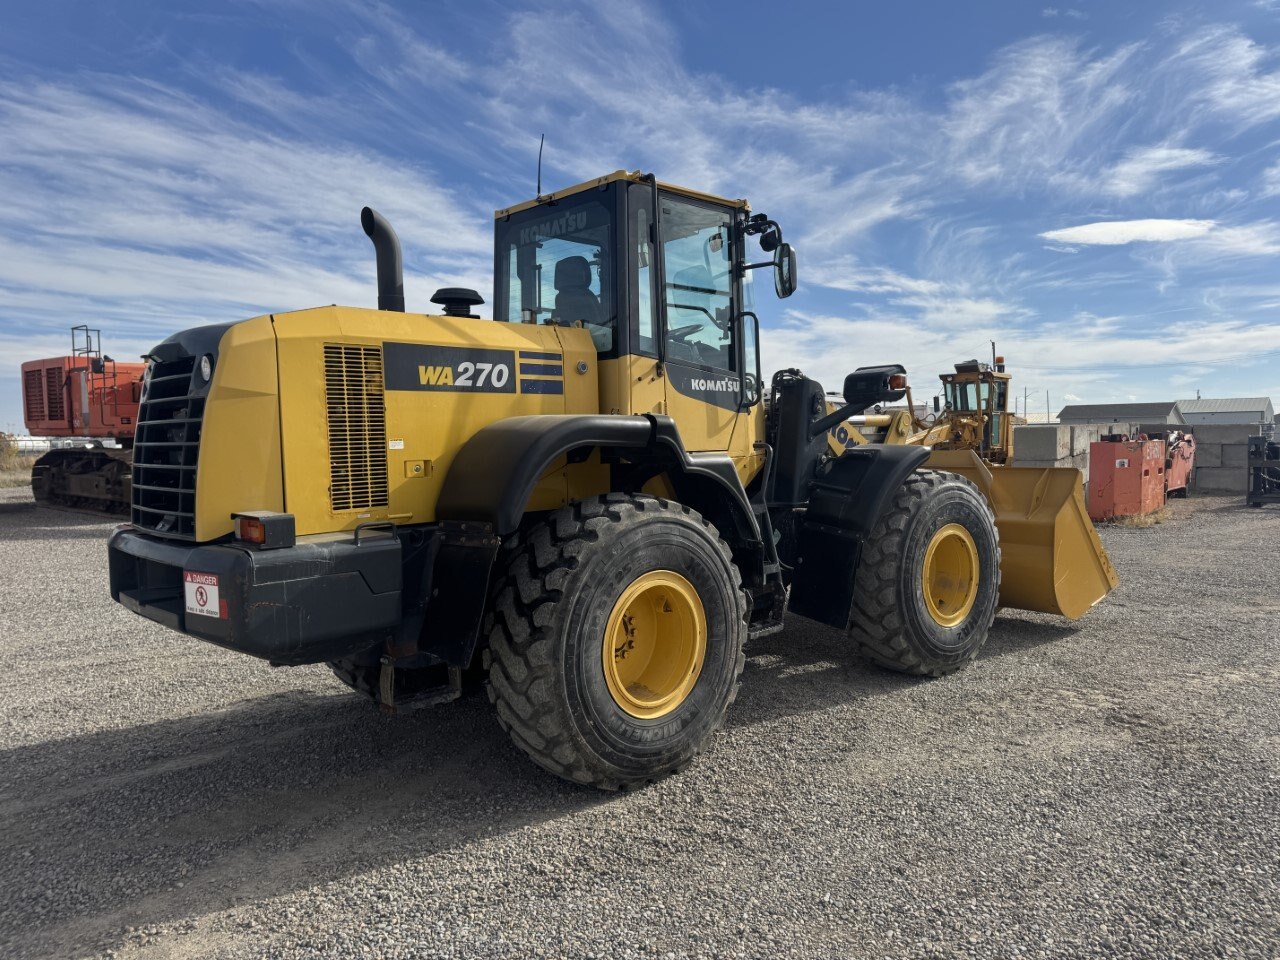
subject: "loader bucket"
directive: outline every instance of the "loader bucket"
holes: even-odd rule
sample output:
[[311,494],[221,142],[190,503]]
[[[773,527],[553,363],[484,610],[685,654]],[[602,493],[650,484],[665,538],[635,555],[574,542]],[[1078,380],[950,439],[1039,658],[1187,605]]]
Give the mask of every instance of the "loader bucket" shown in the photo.
[[1048,468],[986,465],[973,450],[933,451],[923,467],[959,473],[976,484],[984,493],[994,512],[1002,552],[1000,606],[1052,613],[1076,620],[1118,585],[1117,576],[1086,510],[1081,472],[1072,468]]

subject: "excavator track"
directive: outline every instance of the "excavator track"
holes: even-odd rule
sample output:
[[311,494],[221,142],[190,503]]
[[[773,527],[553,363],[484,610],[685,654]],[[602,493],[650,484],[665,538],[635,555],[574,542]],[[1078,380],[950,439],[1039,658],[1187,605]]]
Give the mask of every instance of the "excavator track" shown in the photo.
[[110,515],[125,516],[129,514],[131,498],[132,449],[99,448],[55,449],[43,454],[32,467],[32,489],[35,500],[41,505]]

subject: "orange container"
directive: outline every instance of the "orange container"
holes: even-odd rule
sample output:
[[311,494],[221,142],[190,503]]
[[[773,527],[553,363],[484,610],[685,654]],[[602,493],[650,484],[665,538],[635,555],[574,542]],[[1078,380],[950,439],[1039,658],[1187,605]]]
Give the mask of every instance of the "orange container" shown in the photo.
[[1165,442],[1161,440],[1132,440],[1122,439],[1093,442],[1090,446],[1088,507],[1090,517],[1095,521],[1150,513],[1159,510],[1165,503]]

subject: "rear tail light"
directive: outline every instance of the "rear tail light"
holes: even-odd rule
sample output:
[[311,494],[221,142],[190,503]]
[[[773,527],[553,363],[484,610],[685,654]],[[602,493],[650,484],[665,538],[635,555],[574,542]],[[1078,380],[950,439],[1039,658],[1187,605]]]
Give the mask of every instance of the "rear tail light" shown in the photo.
[[236,539],[247,542],[261,545],[266,540],[266,529],[261,520],[254,517],[242,516],[236,518]]
[[272,549],[295,546],[296,540],[294,515],[269,511],[256,511],[233,514],[236,541],[260,549]]

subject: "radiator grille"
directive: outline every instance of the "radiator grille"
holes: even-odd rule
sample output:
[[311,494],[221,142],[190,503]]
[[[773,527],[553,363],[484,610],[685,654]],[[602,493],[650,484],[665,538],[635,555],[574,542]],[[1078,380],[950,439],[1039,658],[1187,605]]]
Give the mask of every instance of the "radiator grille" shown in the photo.
[[25,406],[25,417],[27,421],[40,421],[45,419],[44,382],[43,370],[39,369],[25,371],[23,387]]
[[51,367],[46,369],[46,411],[47,419],[53,421],[64,420],[66,416],[63,388],[64,384],[63,371],[58,367]]
[[382,355],[377,346],[326,344],[324,348],[325,379],[330,468],[330,497],[333,511],[344,511],[388,506],[388,477]]
[[139,407],[132,472],[132,521],[135,526],[173,537],[194,540],[196,470],[205,398],[197,393],[193,381],[194,357],[184,357],[173,361],[154,361]]

